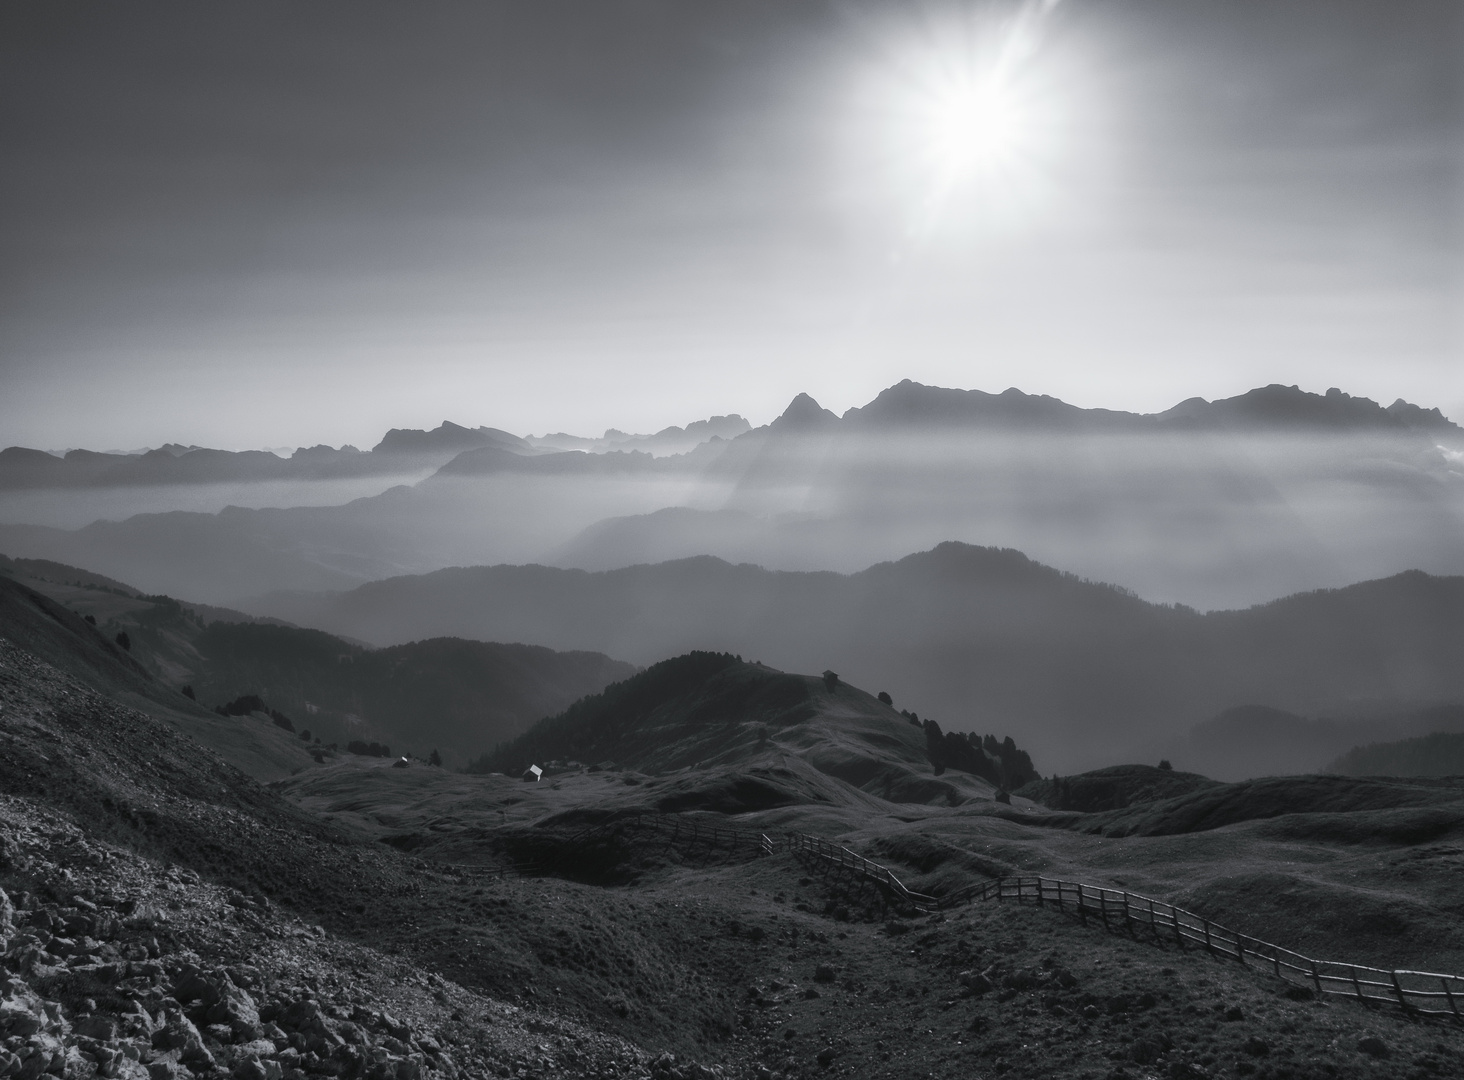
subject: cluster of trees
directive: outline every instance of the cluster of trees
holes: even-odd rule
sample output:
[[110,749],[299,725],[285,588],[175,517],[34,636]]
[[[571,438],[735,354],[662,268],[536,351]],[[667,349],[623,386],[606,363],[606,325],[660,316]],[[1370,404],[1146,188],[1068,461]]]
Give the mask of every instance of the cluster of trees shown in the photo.
[[372,741],[353,740],[347,743],[347,750],[351,753],[361,756],[386,757],[392,756],[388,745]]
[[294,733],[295,729],[293,721],[281,712],[270,707],[256,694],[243,695],[231,702],[215,707],[214,711],[222,716],[243,716],[258,712],[267,715],[276,725],[289,732]]
[[949,768],[978,775],[1008,792],[1040,778],[1027,752],[1019,749],[1010,735],[999,741],[990,734],[979,736],[973,733],[943,732],[935,720],[927,719],[920,723],[925,733],[928,753],[937,775]]

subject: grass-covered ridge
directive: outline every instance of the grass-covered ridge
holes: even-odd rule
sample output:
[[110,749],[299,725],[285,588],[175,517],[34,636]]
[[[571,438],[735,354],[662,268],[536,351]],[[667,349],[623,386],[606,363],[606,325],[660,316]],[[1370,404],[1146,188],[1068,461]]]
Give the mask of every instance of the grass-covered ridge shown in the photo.
[[[651,720],[673,720],[678,727],[696,726],[751,709],[767,721],[799,719],[808,712],[797,708],[807,697],[799,679],[752,665],[731,654],[695,651],[654,665],[624,681],[613,683],[602,692],[582,698],[560,714],[541,721],[527,732],[488,751],[469,767],[470,772],[519,772],[535,761],[572,760],[594,762],[613,755],[617,760],[641,756],[653,747],[646,734]],[[719,680],[710,696],[706,692],[708,680],[737,668],[749,668],[767,675]]]

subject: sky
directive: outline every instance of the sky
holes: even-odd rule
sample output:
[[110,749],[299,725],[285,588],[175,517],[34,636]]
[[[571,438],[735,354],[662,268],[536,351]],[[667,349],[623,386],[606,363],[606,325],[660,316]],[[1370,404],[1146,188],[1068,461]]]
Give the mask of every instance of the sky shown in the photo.
[[13,0],[0,10],[0,446],[133,448],[173,441],[233,448],[375,442],[387,428],[483,423],[521,433],[646,431],[732,411],[764,424],[802,390],[839,412],[906,378],[937,385],[1052,394],[1077,404],[1155,412],[1190,396],[1223,397],[1272,382],[1418,402],[1464,421],[1464,12],[1456,0],[1083,0],[950,4],[720,0],[524,0],[510,3],[102,4]]

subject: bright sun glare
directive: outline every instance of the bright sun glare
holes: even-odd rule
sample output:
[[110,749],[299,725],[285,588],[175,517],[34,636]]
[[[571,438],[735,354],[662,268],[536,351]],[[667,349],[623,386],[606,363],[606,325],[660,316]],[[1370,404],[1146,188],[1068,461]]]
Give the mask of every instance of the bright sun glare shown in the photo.
[[1018,105],[1009,89],[996,76],[966,81],[950,87],[930,103],[929,134],[932,151],[942,171],[954,178],[1005,161],[1019,147],[1022,133]]
[[928,234],[978,220],[1000,225],[1030,219],[1041,197],[1045,169],[1058,150],[1057,96],[1052,66],[1042,54],[1056,0],[1029,0],[1014,7],[969,9],[966,16],[923,23],[897,52],[887,72],[882,110],[890,122],[889,162],[907,194],[918,206],[913,232]]

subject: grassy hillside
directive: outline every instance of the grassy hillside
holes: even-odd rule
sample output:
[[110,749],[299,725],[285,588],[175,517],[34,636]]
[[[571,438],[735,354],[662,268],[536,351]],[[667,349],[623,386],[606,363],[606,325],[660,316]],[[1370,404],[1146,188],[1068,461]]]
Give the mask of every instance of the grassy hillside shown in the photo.
[[211,708],[251,694],[290,718],[295,729],[323,743],[377,742],[425,757],[435,748],[447,766],[459,765],[583,696],[634,673],[635,667],[596,653],[561,653],[535,646],[438,639],[373,650],[319,631],[261,622],[209,620],[206,612],[164,596],[145,596],[123,584],[75,568],[32,560],[8,560],[0,566],[0,579],[11,587],[0,595],[0,629],[51,662],[109,692],[122,689],[173,710],[213,716],[193,703]]
[[1200,775],[1147,765],[1122,765],[1071,776],[1037,780],[1020,788],[1017,793],[1052,809],[1062,811],[1094,812],[1110,810],[1182,796],[1203,788],[1215,786],[1216,782]]
[[[921,722],[837,678],[788,674],[726,654],[695,652],[656,664],[640,674],[581,701],[479,759],[473,771],[517,774],[533,763],[572,760],[587,764],[607,761],[654,775],[685,769],[744,769],[794,760],[867,792],[892,801],[959,803],[978,795],[990,798],[993,788],[973,768],[961,768],[935,747]],[[1025,756],[1008,738],[1006,748],[1014,769]],[[990,760],[986,751],[962,739],[970,756]],[[987,743],[1001,753],[1004,745],[988,738]]]

